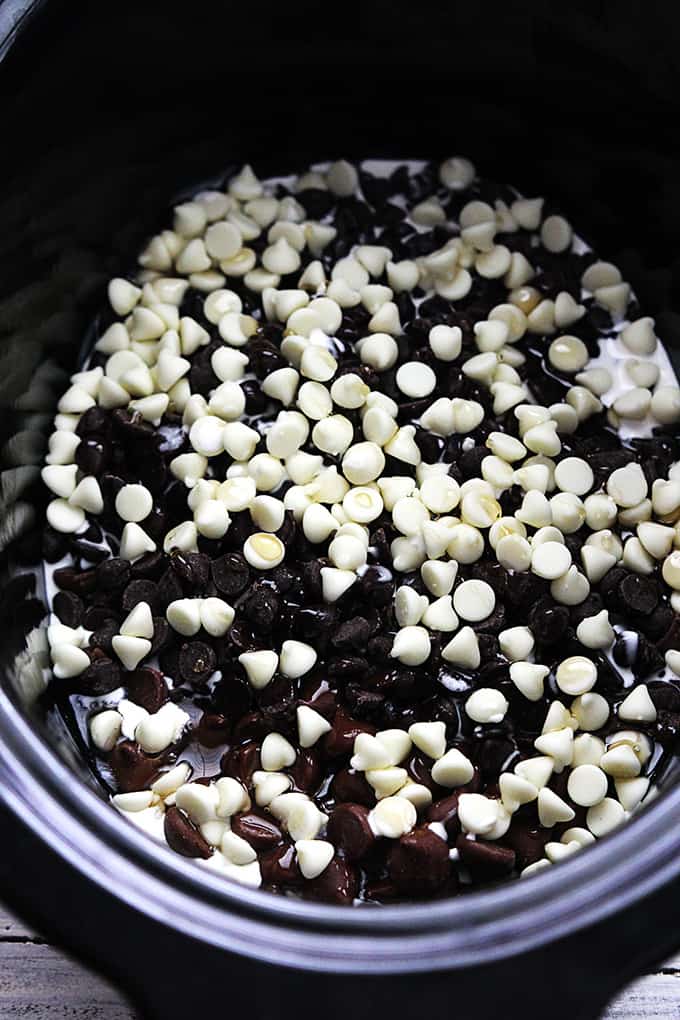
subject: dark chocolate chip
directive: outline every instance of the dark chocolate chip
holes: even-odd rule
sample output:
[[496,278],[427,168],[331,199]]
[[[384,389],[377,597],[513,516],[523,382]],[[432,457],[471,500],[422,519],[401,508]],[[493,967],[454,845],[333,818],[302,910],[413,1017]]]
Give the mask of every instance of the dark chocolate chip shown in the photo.
[[53,577],[55,584],[61,589],[75,593],[82,596],[92,593],[95,590],[97,582],[95,569],[89,570],[79,571],[71,567],[64,567],[55,571]]
[[307,882],[305,890],[311,898],[342,905],[351,905],[358,895],[359,885],[357,874],[353,866],[347,861],[336,856],[318,877]]
[[341,650],[353,649],[359,651],[363,651],[366,647],[367,642],[370,635],[371,629],[367,620],[360,616],[356,616],[340,625],[335,631],[331,638],[331,641],[334,647]]
[[458,807],[459,793],[454,793],[432,804],[429,808],[426,815],[428,822],[435,822],[442,823],[445,827],[449,836],[455,838],[460,831],[460,823],[458,817]]
[[[46,561],[51,564],[61,560],[66,554],[68,547],[68,536],[56,531],[48,525],[46,527],[42,536],[42,553]],[[39,557],[36,554],[36,562]]]
[[514,849],[504,846],[497,842],[488,841],[478,837],[474,840],[462,835],[456,840],[456,847],[464,864],[468,867],[473,877],[479,880],[499,878],[511,873],[515,866],[516,854]]
[[127,740],[117,744],[109,754],[109,763],[115,776],[119,789],[123,792],[132,792],[147,788],[158,773],[159,761],[146,755],[135,742]]
[[213,748],[218,747],[226,743],[231,732],[231,724],[229,719],[223,714],[204,712],[193,730],[193,735],[199,743],[206,747]]
[[127,585],[131,576],[131,567],[128,561],[118,557],[114,557],[99,564],[96,569],[96,582],[99,587],[107,591],[112,590],[117,590]]
[[266,633],[270,632],[279,616],[281,606],[279,597],[272,591],[262,588],[258,588],[246,595],[238,606],[255,631]]
[[294,846],[288,842],[263,852],[259,856],[259,862],[263,883],[267,886],[280,887],[294,887],[302,885],[305,881],[300,871]]
[[625,606],[621,607],[620,596],[620,586],[624,579],[629,575],[625,568],[614,566],[604,576],[600,582],[599,591],[606,608],[615,610],[621,608],[625,610]]
[[145,666],[138,668],[130,673],[126,674],[125,680],[129,699],[136,704],[142,706],[148,713],[155,713],[169,698],[168,688],[161,673],[152,667]]
[[245,813],[233,816],[231,820],[231,830],[246,841],[257,851],[269,849],[281,843],[283,838],[281,830],[273,818],[253,810]]
[[358,861],[367,855],[375,843],[376,838],[368,821],[368,808],[362,804],[356,803],[343,803],[336,806],[330,816],[327,829],[330,842],[338,849],[342,851],[347,859],[351,861]]
[[336,774],[332,783],[332,793],[339,802],[355,802],[369,808],[374,806],[376,801],[375,792],[366,779],[363,773],[348,769],[341,769]]
[[108,458],[107,448],[101,440],[95,437],[90,437],[82,439],[75,452],[75,462],[83,474],[98,477],[107,466]]
[[182,598],[184,593],[176,574],[173,570],[168,568],[162,575],[157,583],[155,596],[157,605],[161,611],[164,611],[170,603]]
[[211,574],[214,585],[221,594],[230,597],[237,595],[244,591],[250,582],[250,571],[248,565],[243,556],[238,553],[228,553],[218,559],[211,562]]
[[296,790],[303,792],[310,796],[314,795],[320,784],[322,777],[322,771],[318,753],[313,748],[301,749],[298,752],[294,763],[288,770]]
[[185,591],[189,594],[204,594],[210,575],[211,563],[209,557],[201,553],[188,553],[174,552],[170,559],[170,566],[177,576]]
[[53,610],[61,622],[65,625],[74,628],[78,627],[82,622],[85,610],[83,600],[73,592],[67,591],[58,591],[53,600]]
[[147,602],[154,613],[159,607],[157,597],[157,586],[153,581],[141,579],[130,581],[123,593],[121,602],[122,608],[125,612],[129,612],[137,605],[141,602]]
[[216,658],[213,649],[203,641],[192,641],[181,645],[178,662],[179,672],[183,680],[192,683],[203,683],[215,672]]
[[375,734],[375,727],[353,718],[339,708],[335,715],[332,729],[323,737],[323,747],[326,754],[332,757],[349,756],[353,753],[354,741],[358,734],[364,732]]
[[680,617],[674,615],[672,622],[662,638],[657,642],[657,646],[660,652],[664,653],[669,650],[680,648]]
[[655,672],[659,672],[663,670],[665,666],[665,661],[664,657],[653,643],[651,643],[642,633],[638,637],[637,651],[632,666],[633,674],[637,680],[644,680]]
[[391,848],[388,857],[388,870],[390,878],[400,891],[415,896],[429,895],[437,890],[447,881],[450,871],[449,848],[447,843],[428,828],[424,827],[416,829],[400,838],[398,843]]
[[164,820],[164,832],[168,845],[176,852],[186,857],[207,859],[212,856],[212,850],[210,846],[189,818],[175,806],[171,806],[166,810]]
[[648,615],[653,612],[659,602],[659,589],[657,583],[652,579],[636,573],[629,573],[621,582],[619,588],[619,596],[623,604],[630,610],[643,615]]
[[122,685],[122,676],[120,668],[114,661],[106,657],[95,659],[82,674],[74,679],[73,683],[78,690],[98,696],[110,693]]
[[504,838],[504,843],[509,845],[515,851],[517,867],[521,870],[543,858],[545,845],[551,838],[551,830],[542,828],[537,825],[515,815]]
[[249,741],[239,746],[232,748],[221,758],[221,769],[224,774],[238,780],[247,787],[251,787],[253,773],[261,768],[259,747],[255,741]]
[[570,622],[569,611],[565,606],[555,604],[549,597],[542,600],[532,608],[529,614],[528,624],[536,640],[540,644],[550,646],[555,645],[564,638]]
[[164,553],[157,549],[156,551],[147,553],[139,559],[132,565],[131,574],[133,579],[146,579],[156,581],[161,577],[166,565],[166,557]]

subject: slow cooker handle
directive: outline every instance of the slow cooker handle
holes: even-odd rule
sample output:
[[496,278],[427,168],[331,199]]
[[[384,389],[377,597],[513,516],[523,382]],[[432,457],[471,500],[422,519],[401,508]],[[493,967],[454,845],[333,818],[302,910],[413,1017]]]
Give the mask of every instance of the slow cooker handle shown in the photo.
[[364,976],[293,971],[214,951],[193,941],[186,949],[182,970],[195,976],[189,983],[157,984],[143,988],[141,1003],[145,1020],[186,1020],[190,1010],[211,1013],[219,1000],[257,1020],[281,1020],[282,1015],[304,1020],[375,1020],[376,1016],[408,1020],[429,1016],[453,1017],[457,1020],[497,1020],[503,1017],[549,1016],[551,1020],[596,1020],[626,984],[668,957],[680,944],[677,916],[680,905],[680,878],[631,907],[591,927],[524,954],[478,967],[418,974]]

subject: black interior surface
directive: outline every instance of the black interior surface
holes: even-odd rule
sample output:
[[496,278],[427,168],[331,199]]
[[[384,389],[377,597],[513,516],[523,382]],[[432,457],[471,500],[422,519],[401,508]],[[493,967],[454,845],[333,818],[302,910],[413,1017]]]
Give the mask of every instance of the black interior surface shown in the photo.
[[[414,4],[347,4],[322,8],[316,3],[237,5],[208,0],[98,4],[58,1],[45,5],[1,68],[3,157],[0,161],[0,359],[0,400],[9,409],[48,349],[70,368],[87,318],[111,273],[123,268],[177,191],[248,159],[259,173],[297,169],[313,158],[376,155],[442,157],[456,153],[469,155],[485,174],[509,181],[527,193],[546,195],[564,210],[604,255],[618,262],[671,346],[680,340],[677,237],[680,232],[680,201],[676,187],[678,69],[675,59],[678,20],[672,6],[624,3]],[[17,423],[5,416],[2,425],[10,433]]]

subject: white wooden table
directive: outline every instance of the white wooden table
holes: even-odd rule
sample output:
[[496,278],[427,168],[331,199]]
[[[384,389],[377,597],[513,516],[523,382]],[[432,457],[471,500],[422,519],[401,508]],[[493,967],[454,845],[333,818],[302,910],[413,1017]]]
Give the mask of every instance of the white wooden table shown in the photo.
[[[20,921],[15,919],[0,904],[0,1020],[133,1020],[137,1020],[137,1014],[114,987],[37,936]],[[627,989],[608,1009],[605,1020],[677,1020],[680,1016],[680,955],[671,960],[656,973],[642,978]]]

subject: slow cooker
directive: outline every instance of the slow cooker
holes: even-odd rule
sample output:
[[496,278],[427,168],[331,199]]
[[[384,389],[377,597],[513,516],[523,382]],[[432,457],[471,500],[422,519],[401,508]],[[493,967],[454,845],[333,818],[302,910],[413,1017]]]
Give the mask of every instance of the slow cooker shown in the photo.
[[1,0],[0,31],[3,155],[0,161],[0,339],[3,458],[0,490],[3,581],[0,701],[0,896],[32,923],[119,983],[145,1016],[169,1019],[218,1007],[260,1016],[370,1016],[378,1010],[408,1016],[444,1009],[479,1018],[547,1011],[554,1017],[595,1017],[619,987],[680,945],[680,787],[667,775],[660,795],[623,830],[554,869],[521,882],[437,903],[354,909],[298,901],[236,886],[181,859],[130,826],[108,806],[92,777],[87,760],[57,716],[36,711],[35,696],[45,654],[40,586],[15,577],[38,514],[31,493],[58,387],[77,362],[87,327],[109,277],[123,270],[176,192],[248,159],[261,173],[294,171],[312,158],[469,154],[482,169],[533,193],[556,196],[583,235],[623,269],[675,360],[680,365],[680,321],[674,284],[679,271],[680,199],[678,192],[676,18],[673,6],[597,4],[416,5],[218,4],[206,0],[99,4]]

